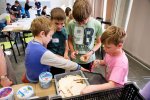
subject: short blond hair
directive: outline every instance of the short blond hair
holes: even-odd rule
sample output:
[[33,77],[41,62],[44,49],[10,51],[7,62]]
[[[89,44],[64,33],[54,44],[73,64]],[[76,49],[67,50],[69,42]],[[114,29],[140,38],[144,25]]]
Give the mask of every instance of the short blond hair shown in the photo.
[[76,0],[73,6],[73,12],[72,13],[74,18],[77,22],[81,22],[90,17],[91,13],[92,13],[92,9],[91,5],[88,0]]
[[107,28],[103,33],[101,37],[101,40],[102,44],[113,44],[117,46],[119,43],[123,43],[125,39],[126,35],[125,31],[123,29],[116,26],[111,26]]
[[41,17],[38,17],[32,21],[31,26],[31,28],[30,29],[33,34],[33,36],[37,36],[41,31],[44,31],[46,36],[48,35],[46,34],[48,34],[50,30],[55,30],[55,27],[53,22],[49,19],[44,16],[39,16]]

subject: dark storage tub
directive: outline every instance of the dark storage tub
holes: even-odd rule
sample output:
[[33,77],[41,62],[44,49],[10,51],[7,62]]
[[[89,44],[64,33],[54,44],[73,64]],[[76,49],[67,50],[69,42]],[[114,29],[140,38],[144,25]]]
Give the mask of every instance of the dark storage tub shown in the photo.
[[[63,78],[68,75],[79,75],[83,77],[84,78],[86,78],[82,71],[78,70],[78,71],[69,72],[61,74],[54,75],[55,84],[57,95],[59,95],[58,82],[61,78]],[[88,80],[84,80],[84,81],[88,86],[89,84]]]
[[84,74],[87,79],[88,77],[88,81],[90,85],[97,84],[102,84],[107,82],[105,78],[104,78],[102,74],[98,73],[93,73],[84,71],[83,74]]
[[130,84],[127,84],[123,87],[116,88],[112,89],[99,91],[95,92],[82,95],[78,96],[71,97],[67,98],[63,98],[59,97],[58,99],[58,97],[54,98],[54,97],[50,100],[144,100],[144,99],[139,93],[139,89],[132,83],[128,83]]

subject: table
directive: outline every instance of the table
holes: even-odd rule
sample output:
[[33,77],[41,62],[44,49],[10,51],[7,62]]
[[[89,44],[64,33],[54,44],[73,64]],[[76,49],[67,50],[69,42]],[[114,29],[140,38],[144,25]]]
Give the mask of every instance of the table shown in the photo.
[[[27,83],[15,85],[12,86],[13,90],[14,88],[15,94],[15,100],[18,100],[16,96],[16,94],[17,90],[23,86],[30,85],[32,86],[35,92],[35,96],[41,97],[48,96],[50,97],[48,98],[54,97],[52,96],[56,96],[56,91],[54,78],[53,80],[52,78],[51,85],[48,89],[45,89],[41,88],[39,83],[34,84],[32,83]],[[90,85],[97,84],[102,84],[107,82],[103,76],[101,75],[103,74],[95,73],[87,72],[83,72],[86,78],[88,78],[88,80],[90,84]]]
[[[30,27],[33,20],[32,18],[25,18],[23,19],[18,19],[18,21],[14,22],[10,25],[5,26],[2,31],[4,33],[10,37],[11,37],[11,34],[14,33],[15,33],[14,36],[15,34],[15,39],[17,39],[16,37],[18,36],[19,37],[23,47],[24,52],[25,52],[25,48],[26,44],[24,47],[23,39],[21,38],[24,38],[25,41],[25,37],[24,34],[25,32],[30,33],[32,33],[30,31]],[[23,33],[23,37],[22,37],[21,33]],[[20,55],[19,49],[18,51],[19,55]],[[16,41],[18,40],[14,40]],[[16,61],[17,63],[17,60]]]
[[17,21],[13,23],[11,24],[13,25],[9,25],[5,26],[3,30],[1,31],[4,32],[19,32],[26,31],[30,30],[31,23],[33,19],[29,18],[24,18],[26,19],[20,19]]
[[33,84],[35,83],[26,83],[15,85],[12,86],[12,87],[14,91],[15,100],[19,100],[16,96],[16,91],[17,93],[18,89],[24,86],[25,86],[29,85],[33,87],[35,95],[36,96],[40,97],[47,96],[51,97],[56,95],[56,91],[55,87],[54,80],[52,80],[51,85],[49,88],[45,89],[41,88],[39,83]]

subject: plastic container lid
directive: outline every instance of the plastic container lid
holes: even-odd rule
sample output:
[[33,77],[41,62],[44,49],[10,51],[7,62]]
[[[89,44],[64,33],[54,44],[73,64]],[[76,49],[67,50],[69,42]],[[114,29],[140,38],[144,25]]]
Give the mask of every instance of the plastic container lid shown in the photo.
[[10,87],[3,87],[5,88],[1,88],[0,91],[0,100],[14,100],[14,92],[12,88]]
[[39,76],[39,80],[41,81],[48,82],[46,81],[51,81],[52,77],[52,74],[49,72],[42,72]]
[[48,88],[50,85],[50,83],[52,79],[52,74],[49,72],[42,72],[39,76],[40,86],[43,88]]
[[16,94],[19,99],[27,99],[33,96],[34,95],[34,91],[32,86],[24,86],[22,87],[18,90]]

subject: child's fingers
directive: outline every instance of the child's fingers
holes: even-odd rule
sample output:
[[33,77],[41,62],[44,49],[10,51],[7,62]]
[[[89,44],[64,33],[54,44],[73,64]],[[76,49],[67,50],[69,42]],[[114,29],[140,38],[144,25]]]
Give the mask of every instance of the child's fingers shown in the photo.
[[78,54],[78,51],[76,49],[75,54]]
[[94,65],[93,63],[94,67],[97,67],[99,65],[99,61],[98,60],[94,61]]
[[91,72],[94,72],[94,62],[91,67]]

